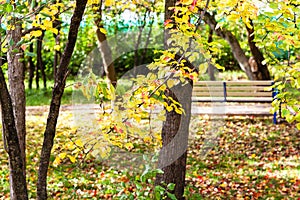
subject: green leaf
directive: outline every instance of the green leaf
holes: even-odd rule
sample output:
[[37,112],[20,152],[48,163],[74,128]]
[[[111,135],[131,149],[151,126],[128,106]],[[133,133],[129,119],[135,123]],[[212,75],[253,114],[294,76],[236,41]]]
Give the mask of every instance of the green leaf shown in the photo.
[[31,5],[31,9],[35,8],[36,6],[36,1],[34,0],[32,0],[31,3],[30,7]]
[[290,114],[290,111],[288,109],[284,108],[282,110],[282,116],[285,117]]
[[174,183],[170,183],[167,185],[167,189],[171,191],[173,191],[175,187],[175,184]]
[[161,198],[165,191],[165,188],[161,187],[163,186],[158,185],[157,186],[156,185],[154,189],[155,193],[155,199],[159,200],[161,199],[163,198]]
[[167,191],[167,196],[172,200],[177,200],[176,196],[175,195],[168,192]]
[[153,170],[158,174],[163,174],[164,173],[163,170],[159,169],[157,169]]
[[20,45],[24,44],[25,40],[23,38],[18,42],[17,42],[16,46],[22,46]]
[[0,13],[2,16],[5,12],[5,9],[3,4],[0,4]]
[[143,186],[139,183],[137,182],[135,183],[137,190],[142,190],[143,188]]
[[14,43],[13,39],[10,39],[9,41],[9,45],[12,46],[14,45]]
[[286,119],[288,123],[292,123],[294,120],[294,116],[289,114],[286,116]]
[[7,4],[6,7],[6,12],[10,13],[11,12],[13,11],[13,6],[11,4]]
[[30,52],[25,52],[25,55],[29,57],[36,57],[36,53]]
[[46,17],[47,17],[51,18],[52,16],[47,14],[43,12],[40,13],[40,14]]

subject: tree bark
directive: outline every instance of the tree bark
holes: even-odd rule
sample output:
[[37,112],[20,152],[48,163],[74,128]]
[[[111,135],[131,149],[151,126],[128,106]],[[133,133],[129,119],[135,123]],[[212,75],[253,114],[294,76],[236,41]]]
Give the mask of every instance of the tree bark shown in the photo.
[[[188,144],[189,124],[191,112],[191,102],[192,86],[192,82],[188,81],[190,83],[183,86],[179,85],[171,89],[168,88],[164,94],[168,97],[172,97],[176,101],[180,103],[185,111],[185,114],[180,115],[174,111],[168,112],[167,110],[166,120],[163,124],[162,133],[162,143],[163,145],[159,155],[158,167],[165,173],[156,175],[155,185],[160,185],[164,187],[170,183],[174,183],[175,187],[174,191],[168,191],[175,195],[177,199],[184,199],[183,194],[184,194],[185,180],[186,169],[187,149]],[[173,9],[172,11],[168,9],[175,6],[176,0],[165,1],[165,20],[170,19],[174,13]],[[171,37],[170,32],[167,28],[164,33],[164,45],[166,49],[171,47],[167,43],[167,39]],[[182,56],[176,55],[175,59],[178,59]],[[193,67],[190,63],[188,67]],[[168,104],[171,103],[167,101]]]
[[42,57],[42,48],[44,35],[44,31],[42,31],[42,35],[41,36],[37,38],[37,67],[35,68],[40,69],[42,75],[43,83],[44,88],[46,89],[47,85],[46,87],[46,78],[45,69]]
[[[142,39],[143,32],[147,22],[146,22],[148,14],[149,12],[150,14],[150,10],[148,8],[144,14],[143,18],[142,23],[138,28],[139,32],[138,30],[137,36],[134,52],[134,67],[136,67],[140,65],[140,57],[139,52],[140,46]],[[136,13],[137,15],[139,14],[137,13]],[[141,16],[138,17],[141,18]]]
[[56,130],[57,120],[59,115],[59,111],[61,103],[61,98],[63,94],[68,74],[68,68],[75,45],[77,39],[78,31],[83,15],[87,2],[87,0],[77,0],[76,5],[71,21],[70,26],[67,43],[60,61],[59,67],[57,72],[53,90],[49,113],[48,115],[46,127],[44,134],[44,139],[42,148],[41,153],[38,173],[37,190],[37,199],[42,200],[47,200],[47,175],[50,159],[51,151],[53,147]]
[[[26,104],[25,97],[24,74],[24,65],[20,60],[24,58],[24,54],[20,47],[17,43],[21,40],[22,32],[22,28],[18,18],[12,19],[15,26],[15,30],[8,30],[7,33],[8,37],[8,41],[11,41],[12,43],[9,48],[7,55],[8,63],[8,76],[10,91],[10,95],[12,103],[15,124],[18,137],[18,141],[20,150],[20,155],[22,159],[22,168],[23,176],[26,177],[26,155],[25,151],[26,143],[26,135],[25,114]],[[11,198],[13,199],[17,198],[13,195],[19,191],[11,190]],[[11,185],[14,189],[14,185],[19,183],[12,182],[15,180],[14,179],[11,174]],[[10,148],[9,145],[8,143],[8,148]]]
[[270,74],[268,68],[266,64],[262,64],[265,59],[263,55],[259,49],[254,41],[254,26],[252,20],[250,20],[250,25],[252,26],[251,28],[246,25],[247,30],[248,34],[248,43],[252,54],[257,65],[257,70],[252,70],[253,73],[255,77],[255,79],[260,80],[269,80],[271,79]]
[[[60,22],[59,17],[60,13],[59,12],[55,15],[55,19],[57,19],[53,21],[53,27],[57,29],[58,31],[59,32],[55,35],[54,33],[53,35],[55,39],[55,45],[60,45],[60,36],[61,24],[61,20]],[[59,50],[55,50],[54,58],[53,63],[53,77],[55,81],[57,70],[57,68],[60,56],[61,56],[61,52]],[[60,10],[60,7],[58,7],[58,10]],[[58,3],[62,2],[59,0]]]
[[36,64],[35,71],[35,77],[36,85],[36,89],[39,89],[39,80],[40,76],[39,71],[39,66],[40,65]]
[[[148,46],[149,46],[151,36],[153,29],[154,22],[155,20],[153,15],[151,16],[151,10],[149,15],[152,17],[150,17],[149,24],[149,30],[146,37],[146,40],[143,52],[141,56],[141,64],[147,63],[145,61],[147,57]],[[154,2],[152,5],[153,9],[154,7]]]
[[[31,56],[29,56],[28,59],[28,68],[29,72],[28,83],[28,88],[31,89],[32,89],[32,85],[34,76],[34,72],[35,66],[33,62],[33,60]],[[29,51],[32,52],[33,52],[33,44],[31,43],[29,47]]]
[[117,79],[113,62],[112,57],[112,53],[109,45],[107,39],[106,35],[102,32],[101,33],[101,28],[103,28],[102,17],[102,8],[103,0],[100,0],[100,4],[98,6],[97,16],[95,19],[95,23],[97,27],[96,33],[99,44],[98,43],[100,53],[102,58],[104,70],[108,79],[113,86],[116,87],[117,83]]
[[189,127],[191,107],[191,102],[192,84],[187,84],[184,86],[179,85],[179,86],[166,91],[165,96],[170,97],[182,104],[182,106],[186,113],[186,115],[182,114],[182,115],[176,113],[175,111],[167,112],[166,120],[163,124],[162,135],[163,146],[159,156],[159,161],[158,166],[163,170],[164,174],[158,174],[156,177],[155,185],[160,185],[165,186],[163,183],[167,184],[174,183],[175,187],[174,191],[169,191],[176,196],[177,199],[184,199],[183,195],[184,193],[185,181],[186,167],[187,151],[188,141]]
[[24,172],[24,160],[19,143],[19,136],[16,127],[14,113],[13,109],[12,100],[8,91],[2,68],[0,66],[0,99],[1,105],[3,126],[5,131],[3,133],[4,137],[4,143],[7,144],[6,150],[9,156],[10,179],[11,187],[11,200],[27,200],[28,196],[26,182],[26,178]]
[[[208,69],[207,71],[211,81],[215,81],[216,80],[215,77],[214,73],[215,69],[214,65],[211,64],[211,62],[209,62]],[[208,42],[209,43],[211,43],[213,40],[213,31],[210,27],[209,29]]]
[[204,16],[204,19],[205,23],[209,25],[212,30],[219,36],[226,40],[229,44],[232,50],[233,54],[235,58],[238,62],[242,70],[246,73],[247,77],[251,80],[257,80],[255,75],[252,73],[251,68],[249,64],[247,56],[246,56],[244,51],[241,47],[238,40],[236,38],[232,33],[224,28],[217,28],[216,30],[217,23],[213,15],[210,15],[207,11]]

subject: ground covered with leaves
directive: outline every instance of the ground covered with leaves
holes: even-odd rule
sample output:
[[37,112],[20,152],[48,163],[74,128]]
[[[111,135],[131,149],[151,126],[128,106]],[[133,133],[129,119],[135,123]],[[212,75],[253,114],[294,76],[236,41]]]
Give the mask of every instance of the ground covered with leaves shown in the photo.
[[[191,128],[187,166],[186,190],[185,191],[186,199],[300,199],[300,134],[294,125],[284,124],[273,125],[270,118],[248,117],[228,117],[220,119],[212,119],[207,116],[192,117]],[[151,162],[151,158],[144,157],[146,165],[137,170],[130,165],[125,167],[111,164],[108,160],[102,160],[91,155],[79,154],[74,163],[66,156],[59,165],[55,167],[51,164],[48,181],[49,195],[50,199],[153,199],[153,178],[156,172],[147,162]],[[29,194],[32,199],[36,198],[35,186],[37,177],[37,170],[40,147],[42,143],[42,132],[45,126],[46,116],[44,112],[39,111],[32,115],[28,116],[27,165],[27,175]],[[55,149],[51,158],[52,162],[63,151],[60,147],[71,141],[76,141],[76,131],[73,126],[71,113],[63,112],[59,119]],[[3,148],[3,144],[1,139],[0,176],[0,199],[9,199],[9,186],[7,156]],[[142,152],[147,149],[147,145],[143,144],[138,145],[134,145],[132,152]]]

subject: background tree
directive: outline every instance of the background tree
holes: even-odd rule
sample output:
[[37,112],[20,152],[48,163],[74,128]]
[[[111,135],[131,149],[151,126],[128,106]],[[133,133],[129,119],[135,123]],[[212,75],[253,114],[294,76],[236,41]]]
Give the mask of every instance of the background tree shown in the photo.
[[106,76],[111,84],[115,87],[117,83],[117,79],[115,70],[113,62],[111,50],[107,40],[106,34],[106,30],[104,28],[104,24],[102,19],[103,14],[102,13],[103,6],[112,6],[108,4],[104,5],[103,0],[100,0],[99,4],[94,4],[93,6],[96,11],[95,14],[95,23],[97,28],[96,31],[97,38],[98,40],[98,44],[100,52],[102,58],[103,66]]

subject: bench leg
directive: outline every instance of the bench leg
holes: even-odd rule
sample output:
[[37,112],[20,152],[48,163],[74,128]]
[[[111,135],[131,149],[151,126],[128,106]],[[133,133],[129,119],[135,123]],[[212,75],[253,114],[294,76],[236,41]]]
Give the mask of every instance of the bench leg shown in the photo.
[[273,117],[273,124],[277,124],[277,112],[274,112]]

